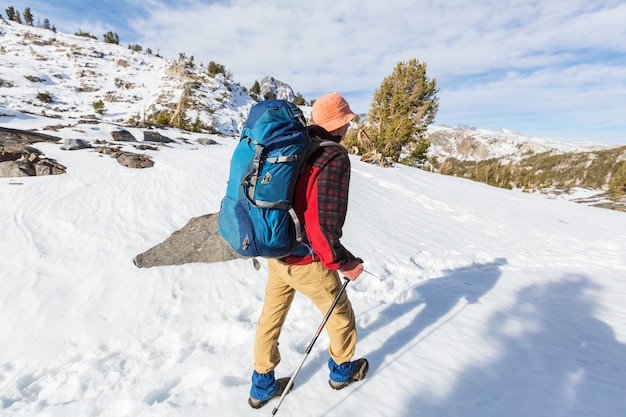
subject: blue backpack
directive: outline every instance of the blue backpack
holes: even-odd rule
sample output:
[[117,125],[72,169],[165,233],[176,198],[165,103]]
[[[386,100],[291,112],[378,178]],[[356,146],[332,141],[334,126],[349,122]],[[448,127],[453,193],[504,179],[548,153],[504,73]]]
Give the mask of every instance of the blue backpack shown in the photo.
[[253,105],[241,133],[239,142],[231,158],[230,172],[226,193],[221,203],[218,224],[220,234],[236,252],[243,256],[277,258],[290,255],[298,246],[301,251],[307,247],[300,245],[304,238],[302,227],[293,207],[293,196],[296,182],[302,166],[309,154],[311,140],[307,134],[306,121],[301,110],[294,104],[284,100],[266,100]]

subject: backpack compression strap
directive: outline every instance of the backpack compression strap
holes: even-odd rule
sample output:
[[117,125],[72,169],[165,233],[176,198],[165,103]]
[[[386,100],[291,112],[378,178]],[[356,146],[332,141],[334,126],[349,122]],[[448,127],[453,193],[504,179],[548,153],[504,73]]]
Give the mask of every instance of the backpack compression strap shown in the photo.
[[[282,200],[271,202],[255,200],[254,197],[256,184],[259,179],[259,173],[262,156],[262,153],[265,147],[259,144],[255,144],[255,154],[253,160],[251,171],[246,175],[242,181],[242,186],[246,190],[245,194],[249,202],[256,207],[263,208],[270,208],[287,209],[291,206],[284,204]],[[298,160],[298,155],[288,155],[286,156],[282,156],[270,158],[265,158],[265,161],[272,163],[284,163]],[[292,218],[295,214],[295,211],[292,215]],[[268,181],[272,179],[269,177]]]

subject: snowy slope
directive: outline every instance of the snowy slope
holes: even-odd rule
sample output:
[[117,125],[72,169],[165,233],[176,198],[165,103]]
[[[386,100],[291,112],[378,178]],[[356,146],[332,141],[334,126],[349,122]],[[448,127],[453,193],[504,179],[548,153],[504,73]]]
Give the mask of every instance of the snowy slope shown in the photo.
[[[624,310],[626,263],[626,214],[489,186],[400,166],[383,169],[353,160],[352,188],[344,244],[364,260],[367,273],[346,288],[357,315],[359,338],[356,355],[368,357],[372,369],[364,381],[336,393],[327,386],[327,336],[320,337],[296,381],[296,387],[279,409],[279,416],[332,416],[615,417],[626,411],[626,314]],[[218,145],[204,147],[193,142],[197,135],[179,133],[191,140],[149,152],[156,163],[152,169],[131,170],[91,150],[63,151],[58,144],[36,144],[41,151],[68,167],[67,175],[0,180],[0,329],[0,415],[9,417],[122,416],[268,416],[275,402],[258,411],[247,406],[255,323],[261,308],[266,264],[257,272],[249,260],[137,269],[131,258],[160,242],[195,216],[217,211],[225,186],[228,162],[236,141],[215,136]],[[280,340],[283,360],[277,370],[279,377],[293,373],[322,316],[304,297],[296,297]],[[107,137],[113,126],[101,124],[81,133],[89,139]],[[1,117],[2,126],[24,125],[25,119]],[[68,127],[54,134],[62,136],[75,134]]]
[[[107,111],[97,119],[109,122],[125,123],[130,120],[145,121],[147,117],[165,109],[174,112],[186,88],[191,91],[187,116],[192,123],[196,118],[217,131],[231,135],[236,133],[242,118],[252,104],[252,98],[238,85],[225,79],[222,73],[212,78],[200,63],[189,64],[191,58],[175,61],[169,61],[154,55],[84,37],[58,33],[46,29],[22,25],[7,21],[0,21],[0,113],[3,108],[34,114],[66,119],[96,118],[93,103],[102,100]],[[40,94],[47,95],[53,100],[49,103],[39,99]]]

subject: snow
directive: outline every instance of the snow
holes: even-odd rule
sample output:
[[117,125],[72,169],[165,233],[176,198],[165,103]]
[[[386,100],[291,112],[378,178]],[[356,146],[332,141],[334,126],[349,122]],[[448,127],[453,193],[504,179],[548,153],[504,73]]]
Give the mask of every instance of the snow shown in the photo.
[[[102,100],[105,108],[99,119],[112,123],[125,123],[131,120],[141,121],[161,110],[174,111],[185,89],[190,87],[191,103],[185,115],[192,124],[197,119],[220,132],[231,135],[235,133],[243,115],[247,113],[253,100],[238,84],[228,81],[222,73],[212,77],[201,63],[188,65],[189,58],[173,61],[168,61],[156,55],[134,51],[123,46],[101,42],[90,38],[60,33],[7,21],[0,21],[0,110],[4,108],[31,114],[42,114],[63,119],[95,118],[94,103]],[[53,100],[49,103],[44,103],[38,98],[40,94],[48,94]]]
[[[346,288],[357,315],[358,336],[357,357],[368,357],[372,369],[366,379],[338,392],[328,388],[326,333],[319,338],[277,415],[284,416],[547,416],[615,417],[626,411],[626,315],[622,304],[626,294],[626,217],[623,213],[507,190],[402,166],[385,169],[363,163],[353,156],[352,187],[343,243],[355,254],[363,258],[367,272]],[[131,258],[162,241],[193,217],[217,211],[226,185],[228,162],[237,141],[214,135],[217,145],[201,146],[194,141],[201,135],[170,131],[162,134],[189,139],[149,152],[155,167],[139,170],[128,169],[92,150],[63,151],[60,144],[41,143],[34,146],[68,167],[66,175],[0,179],[0,288],[0,329],[0,409],[2,416],[247,416],[270,415],[275,400],[259,411],[247,406],[252,362],[252,347],[256,322],[262,306],[266,261],[257,272],[249,260],[138,269]],[[306,298],[297,295],[279,341],[283,360],[276,370],[278,376],[292,375],[323,316]],[[98,124],[82,130],[81,137],[90,140],[107,138],[114,125]],[[0,122],[5,127],[24,126],[25,118],[2,116]],[[74,135],[77,128],[67,128],[53,133],[61,138]],[[46,125],[39,117],[24,116],[32,126]]]

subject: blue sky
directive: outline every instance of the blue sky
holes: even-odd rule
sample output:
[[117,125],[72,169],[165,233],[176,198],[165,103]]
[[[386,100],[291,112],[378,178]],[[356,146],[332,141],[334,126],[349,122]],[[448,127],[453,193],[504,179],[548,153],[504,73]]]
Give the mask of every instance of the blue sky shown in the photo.
[[234,80],[247,87],[268,74],[286,83],[309,100],[329,91],[339,91],[347,97],[356,112],[367,113],[375,90],[398,62],[415,58],[427,64],[427,77],[436,79],[439,89],[439,111],[434,124],[511,130],[532,136],[567,141],[589,141],[622,144],[626,142],[626,0],[522,0],[507,2],[484,0],[419,1],[411,0],[320,0],[309,2],[282,0],[233,0],[211,1],[189,0],[113,0],[61,1],[35,0],[17,1],[5,0],[0,3],[0,12],[4,17],[6,7],[13,6],[20,11],[29,6],[36,20],[48,18],[59,31],[72,34],[81,29],[100,37],[108,31],[118,33],[121,45],[138,44],[173,60],[182,52],[205,64],[212,61],[222,64],[233,74]]

